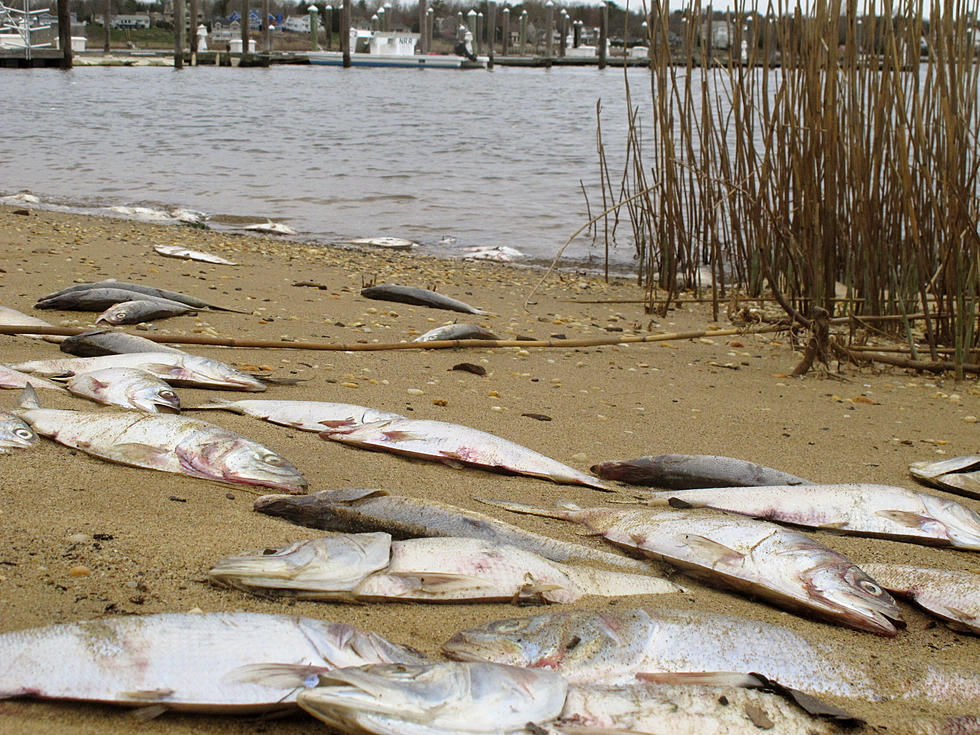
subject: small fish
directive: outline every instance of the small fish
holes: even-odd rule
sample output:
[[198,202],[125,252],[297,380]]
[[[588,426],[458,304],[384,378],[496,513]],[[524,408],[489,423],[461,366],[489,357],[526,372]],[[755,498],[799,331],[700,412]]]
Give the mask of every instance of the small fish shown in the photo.
[[293,616],[240,612],[236,613],[170,613],[150,615],[121,615],[0,634],[0,697],[26,697],[90,701],[137,707],[158,705],[165,709],[219,713],[243,713],[294,709],[297,689],[315,684],[317,675],[332,669],[380,663],[424,664],[423,655],[353,626]]
[[287,492],[304,493],[308,484],[296,467],[268,448],[231,431],[197,420],[175,415],[149,414],[136,411],[88,412],[40,408],[33,390],[28,386],[21,396],[16,413],[30,424],[37,433],[96,457],[127,465],[175,473],[227,483],[278,488]]
[[217,360],[179,352],[140,352],[91,357],[67,358],[48,360],[30,361],[13,365],[14,369],[38,375],[54,377],[69,377],[77,374],[110,367],[129,367],[145,370],[173,385],[195,386],[255,392],[266,390],[265,384],[254,377]]
[[246,414],[272,423],[296,428],[304,431],[321,432],[326,428],[356,425],[402,417],[398,414],[353,404],[312,401],[256,400],[230,401],[213,397],[208,403],[192,407],[193,410],[224,410],[240,414]]
[[157,406],[163,406],[180,412],[180,401],[178,396],[168,384],[148,372],[132,368],[106,368],[76,375],[67,381],[66,386],[71,393],[105,404],[117,405],[124,408],[153,413],[158,413]]
[[174,245],[158,244],[153,246],[153,250],[157,253],[169,257],[225,265],[235,266],[237,263],[216,255],[200,251],[189,249]]
[[144,352],[168,352],[185,354],[182,350],[135,335],[104,329],[99,330],[92,330],[66,338],[60,344],[61,351],[79,357],[95,357],[108,355]]
[[561,676],[546,670],[535,670],[478,662],[442,662],[421,665],[377,665],[333,671],[320,675],[318,686],[302,690],[296,700],[301,707],[339,732],[417,735],[464,735],[468,733],[485,733],[489,735],[519,735],[560,715],[568,687]]
[[200,211],[183,208],[176,208],[170,212],[172,217],[182,223],[191,225],[204,226],[210,215]]
[[[54,327],[50,323],[38,318],[23,313],[12,308],[0,305],[0,325],[5,326],[28,327],[32,326],[49,327]],[[51,342],[60,342],[66,338],[62,336],[27,334],[20,335],[40,339]]]
[[814,484],[807,480],[773,469],[735,458],[719,456],[702,455],[665,454],[625,460],[608,461],[592,466],[591,471],[604,479],[615,480],[630,484],[675,489],[742,486]]
[[366,424],[329,428],[319,435],[324,438],[375,450],[391,452],[450,464],[467,465],[548,479],[558,483],[577,484],[609,491],[609,487],[598,479],[520,445],[497,436],[468,427],[444,422],[400,418]]
[[862,568],[884,587],[894,594],[911,599],[919,606],[946,621],[947,625],[956,630],[980,635],[980,574],[969,572],[904,565],[863,563]]
[[5,365],[0,364],[0,388],[7,389],[23,389],[30,382],[36,389],[40,388],[61,391],[65,391],[65,388],[48,380],[26,373],[15,370]]
[[284,224],[268,221],[267,222],[254,224],[243,227],[245,231],[256,231],[270,234],[283,235],[294,235],[298,234],[296,230]]
[[386,490],[348,488],[334,491],[322,491],[303,496],[285,495],[268,495],[258,498],[253,505],[255,511],[283,518],[293,523],[317,529],[350,533],[384,531],[399,539],[422,537],[465,537],[481,539],[496,544],[510,544],[559,562],[598,562],[612,567],[651,572],[651,562],[555,539],[528,531],[485,514],[432,500],[389,494]]
[[119,205],[109,207],[109,210],[124,217],[128,217],[144,221],[155,222],[167,222],[173,218],[165,211],[148,207],[138,206],[129,206]]
[[419,243],[402,238],[384,236],[386,237],[358,238],[349,241],[351,244],[365,246],[377,247],[389,249],[406,250],[419,246]]
[[397,302],[474,314],[487,314],[483,310],[473,307],[463,302],[442,295],[430,290],[415,287],[392,284],[381,284],[361,289],[360,294],[366,298]]
[[485,339],[494,340],[500,339],[494,333],[478,325],[462,323],[441,326],[428,331],[412,341],[418,342],[449,340]]
[[692,489],[657,493],[650,496],[653,502],[666,502],[678,508],[705,507],[795,525],[826,530],[843,534],[878,537],[907,542],[980,551],[980,516],[969,508],[952,500],[895,486],[868,484],[837,484],[833,485],[788,485],[749,487]]
[[619,546],[636,549],[653,558],[662,560],[712,584],[720,584],[745,594],[761,597],[793,612],[810,614],[827,621],[887,636],[897,635],[896,624],[905,626],[898,605],[871,577],[843,556],[802,533],[770,523],[708,510],[682,512],[656,509],[580,508],[569,504],[554,510],[497,501],[487,502],[515,512],[558,518],[583,524],[592,532]]
[[9,453],[10,449],[28,448],[38,441],[38,435],[20,417],[0,409],[0,454]]
[[46,297],[35,304],[35,308],[42,309],[54,309],[92,311],[102,311],[120,303],[131,301],[135,298],[150,298],[159,299],[161,303],[186,309],[195,308],[184,303],[155,297],[138,296],[132,291],[119,288],[107,287],[73,291],[50,297]]
[[925,484],[976,499],[980,499],[980,456],[961,456],[937,462],[916,462],[911,464],[909,468],[911,476]]
[[115,304],[98,316],[94,323],[106,322],[113,325],[128,324],[134,324],[164,318],[192,313],[197,313],[197,309],[181,303],[155,299],[136,299]]
[[[243,313],[248,313],[236,309],[214,305],[197,298],[182,293],[134,283],[108,279],[98,282],[77,284],[41,298],[40,301],[46,301],[73,292],[83,292],[95,289],[109,288],[122,290],[155,298],[175,301],[203,309],[207,309]],[[129,296],[119,301],[132,300],[134,296]]]
[[464,258],[502,262],[510,262],[516,259],[523,257],[523,253],[517,249],[505,246],[479,246],[475,247],[467,247],[461,249],[464,254]]
[[208,573],[212,582],[250,591],[286,592],[303,599],[353,599],[365,601],[472,602],[540,602],[571,603],[585,595],[616,596],[639,594],[660,594],[683,591],[680,587],[660,577],[613,572],[554,562],[514,546],[494,544],[471,538],[424,538],[395,541],[386,533],[336,534],[322,538],[298,542],[279,549],[267,549],[235,556],[218,562]]

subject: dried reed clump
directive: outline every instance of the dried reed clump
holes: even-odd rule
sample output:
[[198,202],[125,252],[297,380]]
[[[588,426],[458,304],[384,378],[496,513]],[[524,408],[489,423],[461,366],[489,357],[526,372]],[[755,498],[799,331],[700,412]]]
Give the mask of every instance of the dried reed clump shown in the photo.
[[[857,0],[818,0],[808,9],[770,4],[767,12],[709,13],[697,1],[674,14],[666,3],[653,5],[649,20],[652,115],[647,136],[641,140],[638,109],[630,105],[627,163],[619,195],[630,222],[650,309],[661,288],[674,295],[680,282],[710,286],[716,312],[728,284],[734,283],[754,295],[767,286],[804,314],[819,305],[831,310],[840,296],[857,314],[925,313],[924,335],[934,361],[941,343],[954,348],[957,365],[978,342],[977,317],[980,276],[978,101],[978,0],[871,2],[859,9]],[[730,44],[712,47],[711,21],[728,23]]]

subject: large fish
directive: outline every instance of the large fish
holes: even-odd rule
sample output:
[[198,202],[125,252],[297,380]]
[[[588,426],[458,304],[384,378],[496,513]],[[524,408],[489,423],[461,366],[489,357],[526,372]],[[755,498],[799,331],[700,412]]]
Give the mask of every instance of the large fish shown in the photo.
[[33,374],[52,377],[67,377],[104,368],[121,367],[135,368],[147,371],[171,384],[258,392],[265,390],[265,385],[259,380],[220,361],[180,352],[143,352],[108,355],[99,357],[69,358],[23,362],[10,367]]
[[158,413],[158,405],[180,412],[180,401],[178,396],[168,384],[146,371],[132,368],[104,368],[104,369],[78,374],[69,379],[66,384],[67,389],[72,393],[100,403],[120,406],[124,408],[153,413]]
[[155,297],[139,295],[131,291],[118,288],[94,288],[86,290],[71,291],[55,296],[46,297],[36,303],[34,308],[91,311],[103,311],[117,304],[130,301],[137,298],[153,299],[170,306],[189,310],[200,307],[193,307],[181,302]]
[[103,329],[88,331],[80,334],[65,338],[60,344],[61,351],[78,357],[91,357],[142,352],[168,352],[186,354],[182,350],[135,335]]
[[653,575],[628,574],[554,562],[515,546],[494,544],[471,538],[425,538],[394,541],[385,533],[340,534],[294,543],[278,549],[265,549],[220,560],[209,572],[209,578],[215,583],[251,591],[285,592],[304,599],[341,599],[371,601],[472,602],[511,601],[569,603],[587,595],[616,596],[639,594],[660,594],[683,591],[679,586]]
[[605,479],[615,480],[631,484],[676,489],[713,487],[812,484],[807,480],[774,469],[731,457],[704,455],[666,454],[625,460],[606,461],[591,467],[592,472]]
[[650,499],[668,502],[677,508],[706,507],[774,521],[846,534],[879,537],[908,542],[980,551],[980,514],[953,500],[894,486],[869,484],[795,485],[749,487],[689,489],[655,494]]
[[815,643],[799,634],[775,624],[704,611],[640,608],[606,608],[600,611],[560,610],[530,617],[503,619],[456,633],[443,646],[443,653],[455,660],[471,661],[482,660],[557,671],[573,684],[627,684],[643,673],[683,673],[700,674],[693,681],[727,680],[731,677],[704,676],[705,672],[757,673],[784,686],[810,693],[878,700],[886,697],[923,698],[935,702],[964,703],[974,709],[980,695],[980,675],[975,670],[938,667],[927,663],[910,662],[908,669],[892,673],[877,666],[874,684],[863,662],[874,659],[874,650],[847,643],[853,655],[845,662],[839,642]]
[[339,732],[387,735],[462,735],[469,733],[485,733],[489,735],[516,735],[527,732],[529,726],[548,722],[560,715],[568,686],[561,676],[546,670],[533,670],[481,662],[442,662],[425,665],[377,665],[333,671],[320,675],[318,687],[303,690],[296,699],[301,707]]
[[474,314],[486,314],[487,312],[457,300],[427,289],[393,284],[380,284],[360,289],[360,294],[366,298],[378,300],[391,301]]
[[346,426],[404,417],[398,414],[368,407],[353,404],[313,401],[259,400],[247,400],[233,401],[217,398],[211,398],[208,403],[192,407],[193,410],[214,409],[249,415],[273,423],[313,432],[322,432],[325,428]]
[[[55,326],[50,323],[36,317],[31,316],[6,306],[0,305],[0,325],[6,326],[27,327],[33,326],[48,327]],[[22,336],[43,339],[50,342],[60,342],[66,338],[62,336],[28,334]]]
[[[132,706],[156,705],[175,710],[236,713],[295,708],[297,684],[332,669],[376,663],[418,664],[426,661],[419,653],[352,626],[293,616],[238,612],[239,613],[124,615],[0,634],[0,696],[93,701]],[[280,681],[270,675],[271,670],[279,670]]]
[[470,340],[475,339],[496,340],[500,338],[492,332],[478,325],[466,323],[458,323],[437,327],[428,331],[412,341],[419,342],[450,340]]
[[5,365],[0,364],[0,388],[7,389],[23,389],[29,382],[36,388],[50,389],[64,392],[66,388],[40,377],[15,370]]
[[199,420],[173,415],[148,414],[138,411],[88,412],[40,408],[33,390],[29,386],[21,396],[17,414],[26,420],[37,433],[100,458],[124,464],[235,484],[272,487],[289,492],[305,493],[307,484],[300,472],[288,461],[264,446],[233,432]]
[[321,491],[302,496],[288,495],[268,495],[258,498],[253,505],[256,511],[283,518],[297,524],[317,529],[352,533],[384,531],[399,539],[421,537],[465,537],[481,539],[497,544],[511,544],[558,562],[598,562],[609,566],[650,572],[651,562],[556,539],[528,531],[485,514],[432,500],[392,494],[380,489],[347,488],[333,491]]
[[980,635],[980,573],[930,568],[908,565],[863,563],[861,567],[886,589],[899,596],[908,598],[924,609],[942,619],[953,629]]
[[160,299],[141,298],[115,304],[107,309],[95,319],[96,324],[104,322],[114,325],[127,324],[134,324],[164,318],[198,312],[196,308],[184,304]]
[[[244,313],[236,309],[214,305],[192,296],[164,289],[112,279],[104,280],[105,281],[78,284],[40,298],[40,302],[73,292],[82,292],[102,288],[108,288],[117,289],[147,296],[175,301],[199,308]],[[131,295],[120,301],[129,300],[135,297]]]
[[714,584],[718,583],[749,595],[761,597],[792,611],[882,635],[895,636],[897,624],[904,625],[898,605],[873,579],[843,556],[802,533],[770,523],[708,510],[679,512],[666,509],[602,508],[580,508],[572,506],[551,510],[492,500],[495,505],[517,512],[558,518],[579,523],[618,546],[636,549],[653,558],[665,561],[692,575]]
[[544,478],[559,483],[583,485],[603,490],[611,490],[608,486],[596,478],[520,445],[492,434],[461,425],[437,421],[400,418],[366,424],[332,428],[320,433],[321,437],[379,451],[388,451],[413,457],[443,462],[452,465],[470,465],[495,470]]
[[911,475],[922,483],[973,498],[980,499],[980,456],[960,456],[937,462],[915,462],[910,465],[909,470]]
[[0,409],[0,454],[9,453],[10,449],[28,448],[38,441],[38,435],[20,417]]

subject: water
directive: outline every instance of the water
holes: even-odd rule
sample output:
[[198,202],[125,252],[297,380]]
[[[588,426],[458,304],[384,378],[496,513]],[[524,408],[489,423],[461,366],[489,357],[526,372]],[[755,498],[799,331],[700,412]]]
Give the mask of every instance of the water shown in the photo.
[[[586,68],[538,69],[498,68],[492,71],[346,70],[326,67],[274,66],[267,69],[82,67],[66,72],[41,69],[0,73],[0,126],[7,138],[0,152],[0,195],[27,190],[49,203],[84,211],[118,205],[189,208],[216,215],[282,222],[298,230],[302,238],[328,243],[357,237],[394,236],[415,240],[439,255],[459,254],[464,247],[505,246],[522,251],[531,262],[548,262],[567,238],[588,220],[582,181],[594,216],[600,209],[595,103],[602,99],[602,129],[613,178],[624,154],[627,127],[623,70]],[[564,265],[601,266],[602,244],[580,235],[567,249]],[[644,113],[650,109],[648,70],[629,70],[633,101]],[[610,256],[621,270],[631,268],[633,253],[626,226]]]

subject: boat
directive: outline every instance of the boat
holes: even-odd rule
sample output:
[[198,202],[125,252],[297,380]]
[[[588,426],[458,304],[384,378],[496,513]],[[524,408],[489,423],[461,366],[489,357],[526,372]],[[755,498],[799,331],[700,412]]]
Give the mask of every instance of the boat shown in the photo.
[[[461,56],[438,54],[421,55],[416,52],[416,47],[421,34],[406,32],[387,32],[351,28],[350,33],[350,66],[363,67],[371,67],[455,69],[485,68],[482,61],[473,61]],[[318,65],[343,66],[343,54],[339,51],[312,51],[305,53],[311,64]]]

